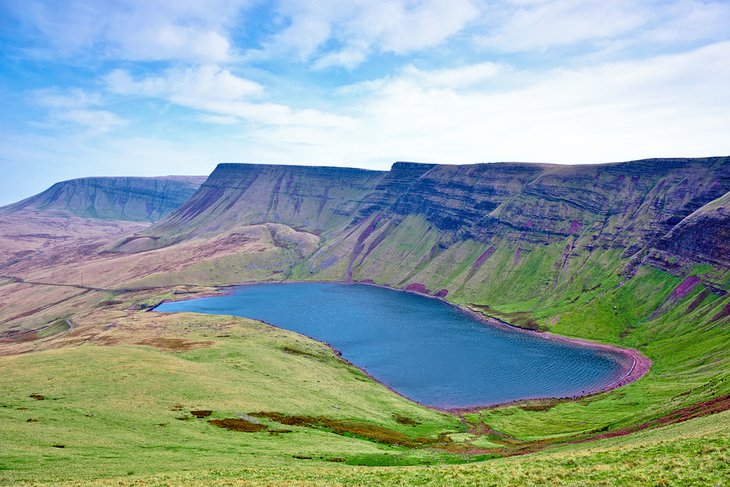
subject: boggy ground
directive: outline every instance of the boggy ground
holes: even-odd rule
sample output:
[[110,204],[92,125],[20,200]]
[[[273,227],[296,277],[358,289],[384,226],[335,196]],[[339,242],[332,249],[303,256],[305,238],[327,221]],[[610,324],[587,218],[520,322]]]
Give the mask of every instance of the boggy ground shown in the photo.
[[[628,334],[620,345],[637,347],[655,361],[646,377],[619,389],[576,400],[531,401],[454,415],[425,408],[392,393],[337,357],[327,346],[296,334],[247,319],[189,314],[167,315],[146,311],[160,300],[215,291],[200,285],[164,286],[164,279],[155,279],[155,285],[126,284],[133,256],[85,255],[91,247],[76,246],[71,229],[63,246],[37,250],[35,259],[5,266],[5,281],[0,282],[3,319],[23,314],[3,326],[0,347],[0,483],[88,483],[140,484],[281,483],[392,483],[530,485],[542,483],[716,484],[727,478],[730,441],[728,408],[728,334],[722,331],[726,318],[714,319],[726,304],[719,296],[694,305],[703,289],[691,291],[672,311]],[[682,282],[650,271],[614,298],[630,302],[633,294],[654,290],[659,304]],[[112,225],[86,242],[96,250],[121,232]],[[196,242],[183,246],[182,261],[194,257]],[[172,266],[175,247],[158,253]],[[212,269],[224,269],[225,258],[212,256]],[[263,246],[265,253],[282,256],[283,249]],[[577,327],[567,316],[560,325]],[[48,251],[67,256],[59,262]],[[223,253],[236,252],[233,246],[224,248]],[[198,267],[192,275],[209,273]],[[273,230],[260,228],[265,238]],[[98,276],[86,270],[103,270]]]

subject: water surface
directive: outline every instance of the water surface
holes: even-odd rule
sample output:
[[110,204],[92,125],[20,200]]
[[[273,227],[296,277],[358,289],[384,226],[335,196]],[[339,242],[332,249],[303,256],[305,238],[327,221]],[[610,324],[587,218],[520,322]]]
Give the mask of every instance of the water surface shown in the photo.
[[465,407],[494,404],[520,399],[577,395],[614,380],[623,372],[613,353],[543,338],[534,334],[487,325],[468,314],[441,301],[411,293],[364,285],[307,283],[245,285],[233,288],[231,294],[162,304],[155,309],[162,312],[192,312],[238,316],[258,319],[326,342],[342,352],[342,356],[403,395],[424,404],[441,407]]

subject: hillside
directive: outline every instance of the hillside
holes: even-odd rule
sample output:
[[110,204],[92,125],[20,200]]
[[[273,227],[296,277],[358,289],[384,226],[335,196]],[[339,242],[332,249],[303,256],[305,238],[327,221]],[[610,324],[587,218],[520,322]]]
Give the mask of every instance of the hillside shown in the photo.
[[[463,300],[477,299],[489,293],[496,269],[511,274],[540,261],[543,283],[533,291],[545,294],[577,278],[575,273],[603,254],[611,254],[612,265],[623,263],[630,266],[621,272],[630,274],[652,249],[656,264],[659,249],[676,261],[674,267],[688,272],[690,262],[710,262],[727,271],[722,235],[706,231],[715,241],[694,242],[701,247],[681,256],[671,232],[689,237],[693,220],[699,221],[702,213],[692,214],[730,191],[730,158],[662,159],[603,165],[570,166],[502,163],[458,166],[397,163],[386,173],[338,168],[222,164],[186,203],[157,224],[117,244],[115,251],[132,252],[164,247],[186,239],[220,235],[251,224],[279,223],[322,237],[322,246],[297,267],[287,271],[295,279],[370,280],[399,287],[420,283],[432,291],[445,290]],[[720,229],[725,226],[727,216],[721,210],[712,215]],[[692,261],[696,252],[715,253]]]
[[[396,162],[388,172],[318,167],[221,164],[189,199],[154,225],[110,223],[81,231],[90,220],[34,212],[27,233],[17,232],[23,212],[0,218],[0,243],[13,258],[0,265],[0,365],[3,369],[0,448],[13,453],[0,460],[0,482],[213,483],[284,482],[457,485],[461,484],[530,485],[549,483],[710,484],[726,479],[730,445],[730,262],[728,257],[730,157],[695,159],[657,159],[614,164],[573,166],[507,163],[454,166]],[[147,311],[159,301],[220,292],[219,286],[243,282],[288,280],[372,282],[438,296],[515,325],[638,349],[654,362],[649,373],[638,381],[612,391],[573,400],[535,400],[454,414],[425,408],[393,393],[338,358],[325,344],[251,320],[191,314],[167,315]],[[244,420],[244,432],[220,428],[207,421]]]
[[80,217],[112,220],[153,222],[159,220],[188,199],[204,181],[206,177],[194,176],[169,176],[148,178],[138,177],[97,177],[74,179],[57,183],[43,192],[13,204],[0,208],[0,215],[25,210],[66,212]]

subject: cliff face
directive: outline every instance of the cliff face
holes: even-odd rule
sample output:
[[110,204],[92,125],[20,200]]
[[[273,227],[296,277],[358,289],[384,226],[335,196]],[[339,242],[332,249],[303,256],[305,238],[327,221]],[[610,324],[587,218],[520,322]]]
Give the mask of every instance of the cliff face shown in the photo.
[[152,178],[132,177],[94,177],[77,179],[56,183],[44,192],[0,209],[0,213],[10,213],[22,210],[51,211],[67,212],[82,217],[110,220],[139,221],[153,222],[159,220],[188,199],[204,181],[206,177],[194,176],[169,176]]
[[694,264],[706,263],[716,267],[721,274],[729,269],[725,201],[711,203],[730,191],[730,157],[698,159],[656,159],[613,164],[567,166],[543,164],[498,163],[456,166],[396,162],[389,173],[341,168],[231,164],[221,164],[188,201],[157,224],[116,245],[117,252],[136,252],[168,246],[191,238],[208,238],[250,225],[265,223],[281,224],[320,236],[320,246],[290,270],[275,269],[277,274],[296,279],[370,280],[399,287],[418,285],[433,292],[456,293],[465,300],[498,299],[501,294],[518,292],[517,287],[530,283],[526,298],[536,300],[557,290],[596,288],[598,276],[612,275],[615,282],[628,278],[647,263],[678,274],[689,272]]
[[627,246],[645,243],[664,234],[687,215],[704,204],[721,196],[730,185],[727,157],[707,159],[687,159],[653,160],[608,165],[564,166],[528,164],[486,164],[466,166],[433,166],[409,185],[400,187],[401,194],[386,211],[399,216],[421,214],[440,231],[458,234],[458,238],[485,241],[496,236],[511,236],[517,239],[546,243],[572,235],[590,233],[603,245]]
[[703,206],[683,219],[660,239],[655,244],[649,257],[654,264],[663,268],[672,270],[681,268],[682,264],[688,262],[695,265],[709,264],[721,268],[730,269],[730,193],[725,193],[723,196]]
[[377,171],[331,167],[281,166],[246,164],[220,164],[192,197],[155,226],[120,245],[117,250],[128,251],[138,251],[162,247],[188,238],[210,236],[230,231],[242,226],[261,223],[280,223],[315,234],[320,234],[340,227],[350,222],[362,204],[364,197],[376,186],[385,173]]

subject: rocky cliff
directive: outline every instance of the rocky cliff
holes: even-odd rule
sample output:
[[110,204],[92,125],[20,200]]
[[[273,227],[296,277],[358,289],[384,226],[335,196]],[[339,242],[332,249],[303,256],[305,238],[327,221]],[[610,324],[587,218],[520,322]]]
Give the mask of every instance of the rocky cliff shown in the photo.
[[684,218],[656,242],[652,249],[650,257],[656,265],[670,269],[679,269],[684,261],[697,265],[709,265],[721,268],[730,269],[730,192],[705,205]]
[[210,236],[231,231],[242,226],[263,223],[282,223],[294,228],[318,234],[333,230],[349,223],[362,205],[364,197],[372,191],[383,177],[384,172],[332,167],[284,166],[250,164],[220,164],[192,197],[149,231],[142,232],[119,245],[117,251],[137,251],[163,247],[190,238]]
[[[369,281],[447,295],[461,301],[497,303],[521,298],[525,308],[536,309],[549,296],[566,296],[568,300],[589,291],[620,285],[648,264],[677,275],[688,275],[699,263],[708,265],[707,281],[727,289],[728,260],[726,194],[730,189],[730,157],[694,159],[656,159],[599,165],[565,165],[502,163],[454,166],[398,162],[387,172],[321,167],[221,164],[189,200],[157,224],[115,245],[116,252],[136,252],[164,247],[195,238],[203,239],[262,223],[277,223],[318,236],[320,244],[289,269],[270,269],[279,278]],[[240,274],[229,279],[246,280]]]
[[56,183],[45,191],[22,201],[0,208],[0,213],[8,213],[27,210],[67,212],[82,217],[110,220],[143,221],[153,222],[159,220],[188,199],[204,181],[206,177],[196,176],[168,176],[151,178],[135,177],[95,177],[75,179]]

